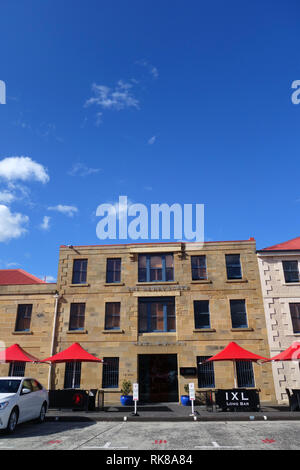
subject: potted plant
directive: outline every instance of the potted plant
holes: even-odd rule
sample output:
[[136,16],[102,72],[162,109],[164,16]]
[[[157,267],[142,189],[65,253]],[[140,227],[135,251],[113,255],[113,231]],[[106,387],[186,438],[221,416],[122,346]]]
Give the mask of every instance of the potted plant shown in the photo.
[[123,406],[128,406],[133,405],[133,396],[131,395],[132,391],[132,385],[130,381],[128,380],[124,380],[122,384],[121,394],[122,392],[122,394],[120,398],[120,401]]
[[184,390],[186,393],[186,395],[181,395],[181,404],[184,406],[190,406],[191,404],[191,402],[189,398],[189,385],[187,384],[184,385]]

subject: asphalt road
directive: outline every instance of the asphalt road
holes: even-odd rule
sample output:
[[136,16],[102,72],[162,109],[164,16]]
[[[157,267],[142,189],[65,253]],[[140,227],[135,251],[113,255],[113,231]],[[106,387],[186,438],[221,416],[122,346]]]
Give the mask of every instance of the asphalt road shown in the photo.
[[146,423],[124,422],[120,423],[112,422],[82,423],[62,422],[47,422],[43,424],[26,423],[19,426],[13,435],[0,434],[0,450],[36,450],[58,449],[63,450],[137,450],[148,449],[152,451],[159,450],[218,450],[233,449],[296,450],[300,450],[300,421],[246,422],[192,422],[166,422]]

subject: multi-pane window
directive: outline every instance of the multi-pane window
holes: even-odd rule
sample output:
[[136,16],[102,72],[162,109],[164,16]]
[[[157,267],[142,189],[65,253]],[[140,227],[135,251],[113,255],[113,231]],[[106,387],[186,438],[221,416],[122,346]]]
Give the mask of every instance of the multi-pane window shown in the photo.
[[284,273],[285,281],[286,283],[299,282],[299,276],[298,261],[284,261],[282,262]]
[[166,254],[164,255],[139,255],[138,268],[138,282],[149,282],[170,281],[174,281],[174,277],[173,254]]
[[165,332],[176,331],[176,327],[175,306],[174,298],[139,298],[139,332]]
[[207,300],[200,300],[198,301],[194,301],[194,312],[195,328],[198,329],[206,329],[210,328],[210,320],[209,305],[209,301]]
[[20,304],[19,306],[18,304],[17,317],[16,322],[15,331],[23,331],[25,332],[30,331],[30,327],[32,310],[32,304]]
[[193,280],[206,280],[207,278],[206,262],[206,258],[205,254],[200,256],[191,256],[192,281]]
[[121,282],[121,259],[119,258],[111,258],[107,259],[106,280],[107,283],[116,283]]
[[84,328],[85,316],[85,303],[71,303],[70,314],[69,326],[69,330],[83,330]]
[[88,260],[86,259],[75,259],[73,265],[73,269],[72,284],[84,284],[86,283],[87,275],[87,264]]
[[230,300],[231,317],[232,323],[232,328],[247,328],[248,326],[246,310],[245,300]]
[[226,261],[227,277],[229,280],[240,279],[242,278],[242,274],[240,260],[240,255],[238,254],[228,254],[230,255],[225,255]]
[[81,362],[66,362],[65,370],[64,387],[65,389],[70,388],[80,388],[81,374]]
[[290,309],[291,317],[293,328],[293,332],[296,333],[300,333],[300,303],[290,303]]
[[236,363],[237,383],[238,387],[242,388],[245,387],[255,387],[254,375],[253,370],[253,366],[251,362],[249,361],[237,361]]
[[208,362],[203,364],[203,362],[210,358],[212,356],[198,356],[197,358],[197,362],[198,384],[198,388],[215,388],[215,384],[214,367],[213,362]]
[[9,368],[9,376],[20,377],[24,377],[25,373],[25,369],[26,363],[22,362],[11,362]]
[[114,329],[120,329],[120,302],[107,302],[105,305],[105,330]]
[[102,388],[118,388],[119,384],[119,358],[117,357],[104,357],[103,360],[103,367],[102,384]]

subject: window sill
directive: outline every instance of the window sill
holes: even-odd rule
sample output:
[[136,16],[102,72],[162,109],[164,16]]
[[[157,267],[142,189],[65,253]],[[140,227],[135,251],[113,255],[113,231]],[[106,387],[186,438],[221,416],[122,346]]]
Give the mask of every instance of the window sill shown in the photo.
[[105,334],[123,334],[125,333],[124,330],[115,330],[111,329],[113,330],[103,330],[102,333]]
[[212,332],[216,332],[216,329],[212,328],[206,328],[208,329],[202,328],[204,329],[194,329],[193,332],[196,333],[201,333]]
[[123,286],[126,284],[121,282],[117,282],[113,283],[113,282],[111,283],[104,283],[104,286],[112,286],[110,287],[117,286]]
[[207,279],[206,280],[202,279],[204,280],[193,280],[192,279],[191,284],[212,284],[212,281]]
[[122,391],[122,390],[118,388],[110,388],[106,387],[108,388],[102,388],[99,390],[105,392],[114,393],[112,392],[121,393]]
[[160,336],[171,335],[176,336],[176,332],[172,331],[171,332],[165,331],[166,332],[162,331],[163,332],[148,332],[138,333],[139,336],[144,336],[142,337],[151,336]]
[[226,283],[248,283],[248,280],[246,279],[228,279],[227,278]]
[[77,284],[69,284],[69,287],[88,287],[91,285],[87,283],[79,283]]
[[229,331],[236,332],[234,331],[238,332],[249,331],[247,332],[251,331],[255,331],[254,330],[253,328],[246,327],[248,328],[231,328],[231,330]]
[[291,282],[289,283],[283,283],[284,286],[300,286],[300,282]]
[[144,286],[151,285],[149,286],[162,285],[178,285],[178,281],[159,281],[149,282],[145,281],[147,282],[138,282],[137,281],[136,286]]
[[31,335],[34,334],[30,331],[13,331],[12,334],[15,335]]
[[87,330],[69,330],[68,329],[67,334],[86,334],[88,333]]

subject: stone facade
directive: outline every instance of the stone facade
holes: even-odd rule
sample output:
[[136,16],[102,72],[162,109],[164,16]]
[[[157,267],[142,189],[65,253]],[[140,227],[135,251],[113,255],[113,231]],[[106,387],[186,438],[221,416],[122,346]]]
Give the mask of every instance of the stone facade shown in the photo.
[[[300,250],[285,250],[283,249],[274,251],[270,250],[260,250],[258,253],[258,259],[266,318],[268,337],[271,358],[286,349],[295,341],[300,341],[300,333],[294,333],[289,303],[300,303],[300,283],[286,283],[285,280],[282,261],[297,261],[300,267]],[[296,362],[283,362],[281,361],[272,363],[276,396],[279,403],[283,404],[288,403],[286,388],[300,389],[300,375],[299,364]]]
[[[122,382],[125,378],[133,382],[139,381],[138,360],[139,355],[177,354],[179,395],[184,394],[184,384],[193,381],[199,392],[197,377],[188,378],[180,375],[180,367],[197,367],[197,356],[211,356],[223,349],[232,340],[241,346],[264,357],[269,357],[268,341],[256,252],[255,240],[251,239],[246,241],[193,243],[173,243],[60,247],[57,288],[60,295],[55,340],[55,353],[63,350],[75,342],[79,342],[87,351],[101,358],[119,357],[119,388],[105,389],[105,403],[119,403]],[[175,299],[176,332],[139,333],[138,322],[138,301],[139,297],[171,297]],[[172,253],[174,258],[174,282],[138,282],[138,254]],[[254,365],[255,387],[261,389],[261,402],[274,402],[275,394],[271,368],[270,364]],[[83,363],[81,371],[81,387],[88,388],[102,388],[102,364]],[[233,329],[231,324],[230,299],[245,299],[248,323],[248,328]],[[44,326],[39,328],[39,332],[21,342],[24,347],[28,344],[30,352],[37,353],[37,347],[44,348],[40,356],[48,355],[49,345],[47,341],[48,321],[44,316]],[[209,300],[211,329],[195,329],[193,300]],[[215,388],[232,388],[234,381],[232,363],[214,363]],[[105,302],[121,302],[120,330],[105,330]],[[84,329],[77,331],[69,331],[70,305],[78,302],[86,304]],[[240,254],[243,275],[241,280],[228,280],[226,275],[225,254]],[[191,255],[206,255],[208,280],[191,281]],[[106,284],[106,268],[107,258],[121,258],[121,282],[114,284]],[[88,259],[86,284],[71,284],[74,259]],[[53,368],[52,387],[63,388],[64,384],[65,364],[58,364]],[[12,325],[5,324],[7,335],[11,335],[15,310],[10,306]],[[53,302],[49,300],[48,311],[50,325],[53,319]]]
[[[16,343],[20,345],[25,351],[40,359],[43,359],[51,355],[51,343],[55,303],[56,284],[47,284],[17,285],[0,285],[0,336],[1,346],[8,347]],[[30,326],[30,331],[15,332],[18,305],[22,304],[32,304],[32,310]],[[38,364],[26,363],[25,374],[31,376],[36,377],[46,388],[48,385],[49,364]],[[0,364],[0,376],[7,376],[9,372],[9,364]]]

